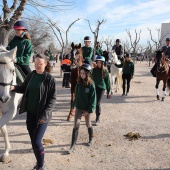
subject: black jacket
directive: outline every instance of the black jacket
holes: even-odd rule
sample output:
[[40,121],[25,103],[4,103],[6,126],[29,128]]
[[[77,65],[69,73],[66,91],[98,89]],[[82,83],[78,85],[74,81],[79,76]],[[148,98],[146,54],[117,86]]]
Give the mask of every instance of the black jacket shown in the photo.
[[[55,106],[56,102],[57,90],[56,86],[56,82],[54,78],[50,74],[45,71],[45,77],[43,81],[40,86],[40,97],[37,114],[37,124],[40,119],[45,121],[46,123],[50,121],[52,118],[52,112]],[[23,97],[22,99],[20,108],[19,113],[20,114],[27,111],[26,109],[27,95],[28,86],[31,80],[34,76],[36,72],[35,70],[28,74],[25,80],[21,86],[15,86],[15,90],[14,91],[18,93],[23,93]]]

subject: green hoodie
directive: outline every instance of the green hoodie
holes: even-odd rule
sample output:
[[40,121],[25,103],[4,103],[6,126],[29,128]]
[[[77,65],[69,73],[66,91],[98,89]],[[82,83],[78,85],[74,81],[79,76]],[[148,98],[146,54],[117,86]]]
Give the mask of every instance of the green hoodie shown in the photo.
[[95,83],[96,88],[100,88],[105,90],[106,88],[107,90],[107,94],[111,93],[110,92],[110,81],[109,74],[107,70],[108,69],[104,69],[104,78],[102,74],[102,69],[98,67],[97,67],[93,69],[92,76]]
[[83,53],[83,58],[89,61],[90,63],[92,60],[93,55],[93,51],[92,47],[88,47],[84,46],[82,47]]
[[29,39],[25,39],[18,37],[14,37],[10,42],[8,45],[7,49],[10,50],[11,50],[17,46],[17,55],[16,53],[17,64],[24,65],[29,65],[30,58],[32,53],[32,45],[30,40]]
[[96,55],[101,56],[103,55],[103,51],[102,51],[101,47],[96,47]]
[[120,64],[115,64],[116,67],[120,68],[124,67],[123,68],[122,72],[126,74],[131,74],[133,77],[134,73],[134,65],[132,61],[125,61]]
[[75,108],[86,111],[90,114],[90,113],[94,112],[94,111],[96,108],[96,94],[95,85],[92,83],[89,84],[91,85],[86,86],[83,84],[81,84],[77,83],[75,90],[75,98],[73,104],[73,108]]

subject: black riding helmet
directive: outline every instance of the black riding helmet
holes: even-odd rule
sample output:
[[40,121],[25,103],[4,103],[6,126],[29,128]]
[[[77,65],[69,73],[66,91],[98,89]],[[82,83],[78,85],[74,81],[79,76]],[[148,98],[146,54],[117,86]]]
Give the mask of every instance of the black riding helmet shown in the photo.
[[84,37],[84,41],[91,41],[91,38],[89,36],[85,36],[87,37]]
[[120,39],[116,39],[116,43],[119,42],[121,43]]
[[92,66],[90,64],[84,63],[83,64],[80,68],[81,69],[79,70],[84,69],[86,72],[91,73],[92,69]]

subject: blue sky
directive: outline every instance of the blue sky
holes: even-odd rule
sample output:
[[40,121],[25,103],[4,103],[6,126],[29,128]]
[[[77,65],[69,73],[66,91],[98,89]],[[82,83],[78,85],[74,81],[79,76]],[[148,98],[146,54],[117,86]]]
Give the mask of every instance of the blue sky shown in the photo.
[[[150,40],[149,33],[147,29],[148,27],[152,30],[155,37],[157,36],[155,29],[157,28],[161,28],[161,23],[166,23],[170,22],[170,1],[168,0],[109,0],[75,0],[75,4],[73,9],[69,10],[64,10],[64,9],[60,12],[56,13],[45,11],[45,14],[54,21],[58,21],[60,26],[63,30],[67,29],[69,24],[78,18],[81,18],[81,20],[75,23],[72,27],[69,32],[69,42],[73,41],[78,43],[83,40],[84,36],[89,35],[93,40],[93,35],[90,30],[88,24],[84,19],[89,19],[93,30],[95,30],[97,24],[97,20],[106,19],[105,24],[101,25],[99,35],[99,39],[103,37],[110,37],[115,39],[119,38],[123,40],[128,39],[126,29],[131,31],[132,35],[134,35],[134,29],[142,30],[141,37],[141,44],[143,44],[148,40]],[[46,0],[46,3],[52,4],[55,3],[57,4],[59,2],[52,0]],[[29,11],[32,8],[27,5],[25,13],[32,15]]]

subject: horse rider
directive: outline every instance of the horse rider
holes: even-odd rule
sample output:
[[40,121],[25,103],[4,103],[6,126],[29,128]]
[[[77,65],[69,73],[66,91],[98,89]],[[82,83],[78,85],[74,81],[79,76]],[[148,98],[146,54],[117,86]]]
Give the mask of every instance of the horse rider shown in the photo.
[[[168,58],[169,60],[170,58],[170,38],[166,38],[166,45],[161,48],[161,49],[163,52]],[[152,77],[156,77],[156,76],[155,72],[157,68],[157,60],[155,57],[155,63],[153,67],[150,72],[152,72],[150,73],[154,76]]]
[[116,43],[112,48],[112,50],[116,52],[116,56],[117,55],[119,60],[120,60],[122,63],[124,59],[123,56],[123,52],[124,54],[123,50],[124,52],[122,45],[119,43],[121,43],[120,39],[116,39]]
[[30,35],[28,33],[28,25],[23,21],[20,20],[14,23],[13,29],[15,30],[15,34],[14,38],[10,41],[7,47],[7,50],[10,50],[16,47],[17,46],[16,62],[15,64],[23,71],[25,75],[29,75],[27,74],[31,73],[31,68],[30,70],[29,64],[32,52],[32,45]]
[[85,46],[82,47],[83,54],[83,58],[85,62],[90,64],[91,66],[92,64],[93,50],[94,49],[90,46],[91,40],[92,39],[88,36],[85,36],[84,38],[84,42]]
[[170,58],[170,38],[166,38],[166,45],[162,47],[162,50],[164,53],[168,58],[169,60]]
[[100,42],[97,42],[96,47],[96,49],[94,61],[95,61],[97,56],[103,56],[103,52],[101,46],[100,47]]

